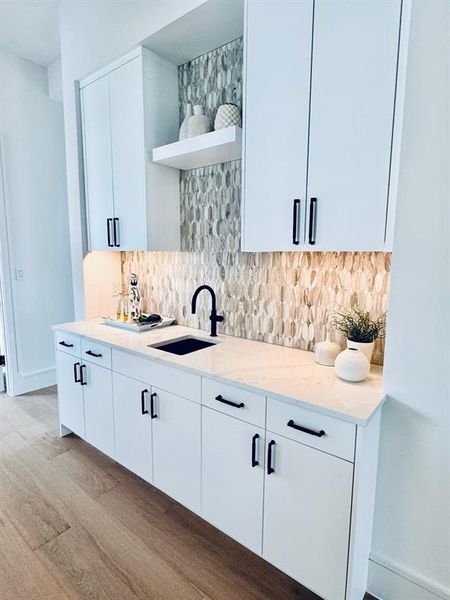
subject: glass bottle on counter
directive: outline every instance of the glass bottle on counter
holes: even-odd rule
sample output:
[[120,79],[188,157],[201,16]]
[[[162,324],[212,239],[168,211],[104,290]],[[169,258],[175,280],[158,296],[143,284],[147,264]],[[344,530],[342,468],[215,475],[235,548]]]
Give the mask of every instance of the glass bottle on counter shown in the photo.
[[129,318],[129,306],[128,297],[123,297],[122,306],[123,322],[128,322]]

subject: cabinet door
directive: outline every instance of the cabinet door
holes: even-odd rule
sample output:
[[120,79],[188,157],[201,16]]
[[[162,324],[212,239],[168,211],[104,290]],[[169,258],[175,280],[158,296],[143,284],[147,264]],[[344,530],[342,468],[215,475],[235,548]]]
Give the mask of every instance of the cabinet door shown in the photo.
[[113,410],[112,385],[112,372],[102,367],[87,362],[82,364],[82,385],[84,398],[86,441],[102,452],[113,458],[114,458],[114,433]]
[[[259,0],[248,0],[246,17],[246,37],[245,74],[246,82],[244,172],[242,249],[246,251],[268,251],[301,249],[304,239],[309,106],[311,59],[312,20],[313,4],[311,0],[271,0],[263,2]],[[297,214],[296,233],[298,244],[294,244],[294,202],[297,198]]]
[[384,245],[395,94],[401,0],[379,1],[316,0],[315,4],[308,188],[309,206],[312,197],[316,199],[315,245],[308,245],[309,249],[339,251],[382,250]]
[[256,553],[261,554],[262,548],[262,520],[264,469],[264,430],[219,412],[203,407],[202,412],[202,517]]
[[[266,457],[267,467],[265,484],[263,556],[274,565],[322,597],[328,600],[344,600],[345,595],[352,489],[353,465],[346,461],[288,439],[267,433],[267,449],[271,443],[272,458]],[[268,475],[270,465],[275,470]]]
[[58,395],[59,417],[60,423],[81,437],[85,438],[85,428],[83,398],[82,388],[79,381],[80,369],[80,361],[75,357],[58,350],[56,356],[58,387]]
[[112,146],[112,165],[114,192],[114,212],[117,242],[122,250],[138,250],[147,248],[146,224],[145,158],[143,104],[143,86],[142,57],[137,57],[110,73],[111,138]]
[[148,385],[125,376],[113,372],[113,382],[115,437],[115,458],[122,465],[147,481],[152,482],[152,429],[149,408],[149,401],[151,389]]
[[108,219],[114,218],[111,152],[111,142],[108,77],[106,76],[93,82],[81,90],[83,143],[84,143],[84,167],[87,210],[89,242],[90,250],[103,250],[108,249]]
[[153,484],[167,494],[194,512],[200,513],[201,435],[201,405],[191,401],[153,387],[152,392],[157,393],[154,404],[154,413],[156,417],[152,420],[153,432]]

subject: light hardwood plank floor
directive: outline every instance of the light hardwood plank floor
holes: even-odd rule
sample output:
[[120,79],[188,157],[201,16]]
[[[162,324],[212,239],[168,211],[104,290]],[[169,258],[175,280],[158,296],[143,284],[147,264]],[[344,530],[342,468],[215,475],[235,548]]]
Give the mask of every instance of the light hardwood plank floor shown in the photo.
[[75,436],[60,438],[58,433],[56,387],[15,398],[0,393],[0,600],[237,600],[316,600],[316,596],[194,515]]

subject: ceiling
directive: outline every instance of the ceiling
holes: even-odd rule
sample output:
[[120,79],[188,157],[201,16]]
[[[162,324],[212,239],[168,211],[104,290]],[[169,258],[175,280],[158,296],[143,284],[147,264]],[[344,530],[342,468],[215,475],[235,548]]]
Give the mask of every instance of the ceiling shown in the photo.
[[58,10],[59,0],[0,0],[0,48],[11,52],[20,57],[47,67],[60,58],[60,51]]

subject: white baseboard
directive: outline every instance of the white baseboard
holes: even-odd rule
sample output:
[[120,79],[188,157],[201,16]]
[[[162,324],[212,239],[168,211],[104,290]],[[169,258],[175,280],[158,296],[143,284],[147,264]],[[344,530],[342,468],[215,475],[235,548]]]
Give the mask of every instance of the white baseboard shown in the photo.
[[34,372],[24,373],[13,373],[9,378],[8,394],[12,396],[16,396],[54,385],[56,384],[56,369],[55,367]]
[[368,592],[380,600],[450,600],[450,589],[399,564],[378,555],[372,554],[369,563],[369,571]]

